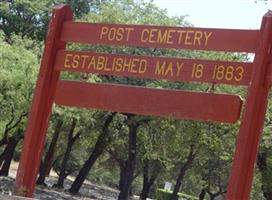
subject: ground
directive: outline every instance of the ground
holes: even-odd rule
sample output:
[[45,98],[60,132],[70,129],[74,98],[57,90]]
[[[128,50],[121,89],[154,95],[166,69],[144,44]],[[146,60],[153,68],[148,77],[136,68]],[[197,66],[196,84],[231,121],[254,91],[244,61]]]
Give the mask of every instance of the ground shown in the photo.
[[[57,182],[57,177],[53,175],[49,177],[51,178],[47,178],[46,183],[48,187],[41,186],[37,186],[35,191],[34,198],[44,200],[77,200],[116,200],[118,195],[118,190],[113,189],[106,186],[100,186],[86,181],[82,187],[78,195],[71,195],[67,190],[72,182],[73,177],[65,181],[64,189],[57,189],[50,187]],[[18,167],[18,163],[13,163],[11,167],[10,173],[9,177],[0,177],[0,194],[13,195],[14,193],[14,187],[17,165]],[[130,200],[138,199],[134,198]]]

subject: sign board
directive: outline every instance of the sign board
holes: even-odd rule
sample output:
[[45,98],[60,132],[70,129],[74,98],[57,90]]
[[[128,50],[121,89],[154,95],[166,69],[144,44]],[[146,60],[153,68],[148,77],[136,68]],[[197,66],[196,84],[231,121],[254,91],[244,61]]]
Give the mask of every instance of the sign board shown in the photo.
[[165,182],[164,188],[165,190],[169,190],[170,192],[172,185],[173,184],[169,182]]
[[88,52],[64,51],[59,51],[56,58],[55,68],[61,71],[82,72],[99,74],[131,77],[151,79],[160,79],[178,81],[183,81],[202,82],[235,85],[248,85],[250,81],[253,63],[217,61],[203,60],[160,57],[155,57],[123,55]]
[[[17,191],[22,195],[31,197],[33,194],[49,119],[53,103],[60,105],[90,108],[117,112],[121,112],[195,120],[229,123],[235,123],[240,119],[242,107],[243,112],[228,188],[226,199],[231,200],[235,199],[248,200],[251,187],[255,160],[261,135],[267,103],[268,92],[271,84],[271,71],[269,63],[271,55],[272,33],[272,13],[268,12],[263,18],[261,30],[242,30],[178,27],[84,23],[73,21],[71,8],[66,5],[60,5],[55,8],[49,28],[39,74],[35,90],[16,180]],[[147,79],[223,84],[248,87],[248,93],[245,104],[238,95],[228,94],[217,94],[205,92],[187,91],[148,88],[132,86],[59,80],[62,71],[91,73],[105,75],[132,77]],[[70,51],[66,50],[66,42],[75,43],[113,45],[117,46],[165,48],[255,53],[254,62],[235,62],[167,57],[143,56]]]

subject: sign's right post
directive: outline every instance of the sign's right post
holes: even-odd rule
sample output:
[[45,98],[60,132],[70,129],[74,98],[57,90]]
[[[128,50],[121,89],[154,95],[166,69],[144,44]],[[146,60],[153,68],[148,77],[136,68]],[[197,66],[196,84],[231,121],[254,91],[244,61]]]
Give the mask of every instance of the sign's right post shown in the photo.
[[260,35],[254,61],[254,66],[252,80],[248,89],[248,94],[242,119],[239,134],[236,143],[236,147],[232,169],[227,191],[226,200],[249,200],[250,194],[254,172],[254,166],[256,159],[260,140],[262,133],[266,110],[270,85],[268,83],[271,81],[267,81],[267,73],[269,70],[269,66],[272,56],[271,52],[272,38],[272,11],[269,11],[264,15],[261,26]]

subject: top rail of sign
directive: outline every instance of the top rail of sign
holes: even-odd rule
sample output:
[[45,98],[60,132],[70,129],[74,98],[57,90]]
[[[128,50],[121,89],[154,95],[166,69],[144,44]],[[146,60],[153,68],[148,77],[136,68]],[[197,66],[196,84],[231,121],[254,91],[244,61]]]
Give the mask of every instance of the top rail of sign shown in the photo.
[[255,53],[257,46],[257,42],[260,34],[260,30],[249,30],[227,29],[196,28],[194,27],[180,27],[158,26],[137,25],[111,24],[87,23],[67,21],[63,24],[61,40],[68,42],[98,44],[113,45],[138,47],[168,48],[218,51],[242,52]]

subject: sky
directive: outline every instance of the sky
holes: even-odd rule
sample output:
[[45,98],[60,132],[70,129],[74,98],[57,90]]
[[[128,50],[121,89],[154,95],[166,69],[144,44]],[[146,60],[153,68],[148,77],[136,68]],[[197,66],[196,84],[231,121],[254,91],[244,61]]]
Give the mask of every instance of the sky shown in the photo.
[[186,18],[188,22],[192,23],[196,27],[224,28],[245,29],[259,29],[261,23],[262,17],[270,8],[272,11],[272,0],[265,1],[261,0],[154,0],[153,2],[159,7],[168,10],[169,15],[173,16],[178,15],[188,15]]

